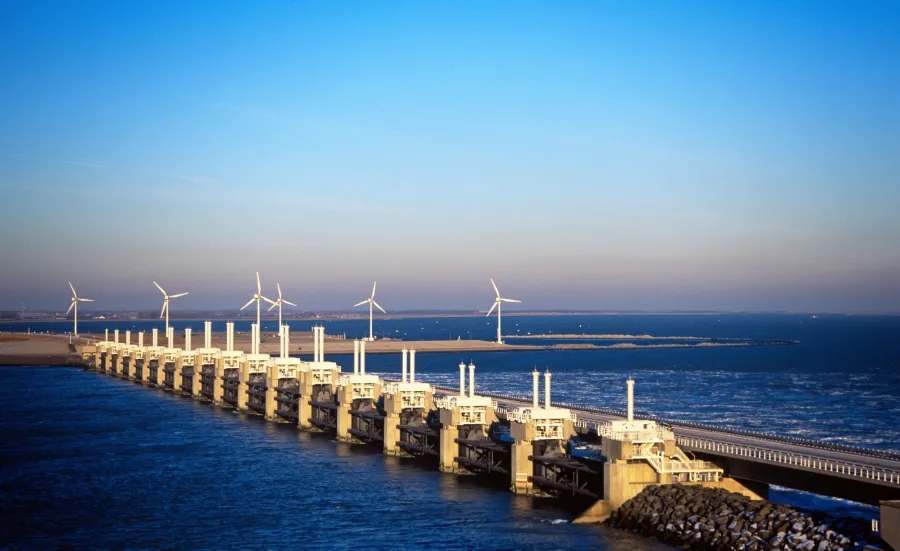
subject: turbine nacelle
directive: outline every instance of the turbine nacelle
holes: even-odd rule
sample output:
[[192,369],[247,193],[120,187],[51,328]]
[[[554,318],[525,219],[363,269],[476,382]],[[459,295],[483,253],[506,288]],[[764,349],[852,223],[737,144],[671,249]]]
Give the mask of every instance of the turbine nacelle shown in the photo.
[[[70,305],[66,313],[67,314],[72,311],[73,308],[75,308],[77,302],[94,302],[93,299],[85,298],[78,297],[71,282],[68,283],[72,292],[72,295]],[[24,311],[24,304],[23,309]]]
[[264,297],[263,298],[268,301],[271,305],[268,310],[269,312],[277,306],[279,307],[283,304],[285,304],[296,307],[297,305],[287,300],[283,299],[282,294],[279,283],[276,283],[277,288],[278,292],[278,297],[274,302]]
[[166,292],[157,282],[153,281],[153,283],[159,290],[163,294],[164,300],[160,316],[160,320],[165,317],[166,321],[166,329],[168,330],[169,324],[168,326],[169,303],[170,299],[180,298],[189,294],[188,292],[179,293],[171,295],[167,294]]

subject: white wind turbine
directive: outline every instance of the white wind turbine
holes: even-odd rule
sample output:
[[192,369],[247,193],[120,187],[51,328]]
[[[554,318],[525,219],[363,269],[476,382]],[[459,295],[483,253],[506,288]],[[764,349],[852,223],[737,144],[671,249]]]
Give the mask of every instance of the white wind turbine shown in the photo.
[[520,300],[502,298],[496,285],[491,278],[491,282],[496,294],[496,297],[494,303],[486,315],[489,316],[493,312],[494,308],[497,308],[498,315],[497,334],[497,343],[502,345],[501,328],[501,306],[502,302],[516,303],[520,303]]
[[[77,336],[78,335],[77,316],[77,302],[93,302],[93,299],[83,298],[78,297],[71,282],[68,282],[69,286],[72,291],[71,303],[69,308],[66,312],[67,315],[74,307],[74,327],[73,334]],[[23,306],[23,312],[24,310],[24,304]]]
[[163,295],[164,296],[164,300],[161,312],[160,318],[164,318],[162,317],[165,316],[165,327],[166,335],[168,335],[169,327],[169,300],[172,299],[177,298],[188,295],[190,293],[186,292],[172,295],[168,295],[166,292],[157,282],[153,281],[154,285],[158,288]]
[[369,341],[374,341],[373,330],[373,305],[384,313],[386,313],[384,309],[376,302],[374,300],[375,293],[377,281],[374,281],[373,284],[372,294],[369,298],[354,305],[356,307],[369,303],[369,326],[370,332]]
[[258,303],[257,304],[257,330],[260,331],[260,303],[262,299],[270,303],[274,302],[260,294],[261,293],[261,285],[258,271],[256,272],[257,286],[257,292],[253,296],[240,310],[242,310],[249,306],[254,302]]
[[266,300],[272,304],[268,310],[269,312],[277,306],[279,310],[279,334],[281,333],[282,321],[282,305],[285,304],[296,307],[297,305],[293,303],[282,298],[282,292],[280,288],[280,284],[276,283],[277,288],[278,292],[278,297],[276,301],[272,301],[263,297]]

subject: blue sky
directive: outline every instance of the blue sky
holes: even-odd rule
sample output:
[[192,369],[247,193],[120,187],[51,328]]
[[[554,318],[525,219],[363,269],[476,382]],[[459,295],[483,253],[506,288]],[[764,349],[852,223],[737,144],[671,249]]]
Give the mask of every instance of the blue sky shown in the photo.
[[900,5],[892,2],[303,2],[5,2],[0,3],[0,231],[0,307],[66,308],[68,279],[99,308],[157,308],[154,279],[173,291],[190,290],[181,308],[232,308],[246,302],[258,269],[268,290],[277,282],[305,308],[345,308],[366,297],[373,279],[379,279],[379,302],[386,308],[486,309],[492,300],[489,276],[525,308],[788,310],[900,312]]

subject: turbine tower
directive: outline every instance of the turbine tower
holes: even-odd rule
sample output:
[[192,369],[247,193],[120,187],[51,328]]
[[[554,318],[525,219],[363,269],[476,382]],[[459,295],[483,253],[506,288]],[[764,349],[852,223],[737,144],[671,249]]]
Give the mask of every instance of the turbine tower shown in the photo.
[[261,295],[261,285],[258,271],[256,272],[257,286],[257,292],[253,296],[240,310],[242,310],[249,306],[254,302],[258,303],[257,304],[257,331],[261,331],[260,326],[260,303],[262,299],[270,303],[274,303],[275,302]]
[[496,297],[494,303],[487,314],[488,318],[496,307],[498,313],[497,336],[497,343],[502,345],[501,326],[501,305],[503,302],[514,303],[520,303],[520,300],[510,299],[501,297],[498,289],[492,278],[491,282],[496,294]]
[[[74,327],[73,334],[77,336],[78,335],[77,316],[77,302],[94,302],[93,299],[83,298],[78,297],[71,282],[68,283],[72,292],[71,303],[66,313],[67,314],[74,309]],[[24,311],[24,304],[23,306],[23,313]]]
[[282,305],[285,304],[296,307],[297,305],[293,303],[282,298],[282,292],[280,288],[280,284],[276,283],[277,288],[278,292],[278,296],[277,300],[273,301],[263,298],[272,304],[271,305],[268,310],[269,312],[277,306],[279,310],[279,334],[281,333],[282,321]]
[[384,313],[386,313],[384,309],[374,301],[375,292],[377,283],[377,281],[374,281],[373,284],[372,294],[369,298],[354,305],[356,307],[369,303],[369,327],[370,331],[369,341],[374,341],[373,330],[373,305]]
[[153,281],[154,285],[158,288],[163,295],[164,299],[163,306],[161,312],[160,318],[164,318],[162,317],[165,316],[165,334],[168,335],[169,327],[169,300],[172,299],[177,298],[188,295],[188,292],[180,293],[172,295],[168,295],[166,292],[157,282]]

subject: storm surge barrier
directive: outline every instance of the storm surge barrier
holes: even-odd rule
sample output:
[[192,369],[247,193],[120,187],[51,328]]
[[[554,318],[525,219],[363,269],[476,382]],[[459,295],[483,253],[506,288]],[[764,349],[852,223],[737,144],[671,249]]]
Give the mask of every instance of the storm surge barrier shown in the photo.
[[[205,324],[205,347],[192,350],[189,336],[184,348],[143,346],[143,334],[137,344],[106,340],[82,347],[82,356],[90,369],[183,396],[294,425],[301,429],[329,434],[339,441],[376,447],[385,454],[413,457],[432,463],[442,472],[479,475],[505,481],[514,493],[543,496],[570,496],[614,510],[648,486],[674,483],[723,488],[755,498],[767,497],[770,484],[871,504],[900,498],[900,455],[884,451],[851,447],[634,414],[633,380],[627,381],[627,411],[551,401],[551,373],[532,372],[533,391],[530,397],[475,391],[475,365],[459,364],[460,388],[447,388],[416,380],[415,349],[402,349],[399,379],[365,373],[366,340],[354,341],[353,372],[325,359],[324,327],[314,327],[312,360],[288,356],[290,333],[285,325],[279,331],[280,353],[274,357],[254,349],[250,355],[233,349],[233,324],[229,323],[225,351],[210,346],[210,323]],[[543,397],[538,391],[543,378]]]

